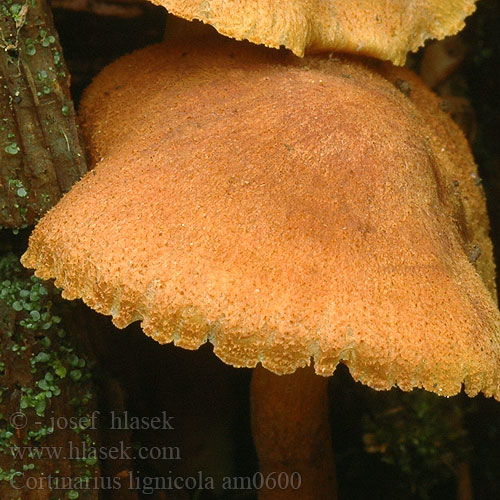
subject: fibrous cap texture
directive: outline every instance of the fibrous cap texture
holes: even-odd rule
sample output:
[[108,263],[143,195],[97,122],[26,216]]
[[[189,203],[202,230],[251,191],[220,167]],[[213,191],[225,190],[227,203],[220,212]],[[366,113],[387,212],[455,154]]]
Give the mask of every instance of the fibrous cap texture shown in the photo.
[[454,123],[439,109],[439,100],[408,71],[347,58],[310,57],[301,59],[242,43],[206,43],[199,47],[154,46],[125,57],[105,69],[88,90],[82,104],[83,125],[96,165],[36,227],[22,261],[42,278],[53,278],[68,299],[80,298],[121,327],[140,319],[143,330],[157,341],[194,349],[209,339],[220,359],[236,367],[261,365],[281,375],[313,362],[317,373],[330,376],[339,362],[347,364],[354,378],[377,389],[421,387],[447,396],[459,392],[463,383],[467,392],[499,396],[499,313],[494,302],[494,269],[483,195],[467,144]]
[[301,57],[306,52],[340,51],[368,55],[403,65],[407,52],[417,50],[428,39],[436,38],[441,39],[462,29],[464,25],[464,18],[474,11],[476,0],[297,0],[284,1],[264,0],[150,0],[155,4],[164,6],[174,15],[190,20],[196,19],[213,26],[222,34],[239,40],[246,39],[255,43],[277,48],[282,45]]

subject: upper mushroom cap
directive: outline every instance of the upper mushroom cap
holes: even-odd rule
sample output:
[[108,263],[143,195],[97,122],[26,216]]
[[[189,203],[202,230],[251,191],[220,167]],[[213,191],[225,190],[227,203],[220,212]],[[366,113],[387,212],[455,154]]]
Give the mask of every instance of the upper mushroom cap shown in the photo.
[[96,165],[36,227],[22,262],[43,278],[53,278],[68,299],[81,297],[90,307],[110,316],[119,328],[139,319],[145,332],[161,343],[172,342],[192,350],[210,339],[218,356],[233,366],[254,366],[258,363],[281,375],[314,361],[316,373],[330,376],[340,360],[348,365],[354,378],[377,389],[422,387],[448,396],[459,391],[463,382],[470,396],[480,391],[500,398],[500,315],[485,283],[493,293],[493,263],[483,196],[468,147],[460,131],[439,108],[439,100],[408,72],[366,65],[356,59],[319,57],[301,59],[241,43],[209,44],[198,47],[154,46],[125,57],[106,68],[88,90],[82,104],[84,127]]
[[306,52],[338,51],[368,55],[402,65],[408,52],[417,50],[429,38],[440,38],[459,32],[464,27],[464,18],[475,10],[475,0],[387,0],[383,1],[363,0],[294,0],[288,1],[256,0],[208,0],[203,2],[190,0],[150,0],[155,4],[164,6],[174,15],[190,20],[196,19],[213,26],[222,34],[240,40],[245,39],[255,43],[277,48],[284,46],[300,57]]

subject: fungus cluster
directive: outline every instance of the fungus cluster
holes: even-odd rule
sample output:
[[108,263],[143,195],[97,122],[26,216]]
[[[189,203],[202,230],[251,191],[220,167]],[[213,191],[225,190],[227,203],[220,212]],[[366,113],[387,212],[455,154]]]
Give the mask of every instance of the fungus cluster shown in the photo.
[[263,491],[261,498],[334,499],[334,470],[328,422],[326,381],[340,362],[348,366],[353,378],[375,389],[420,387],[448,397],[463,388],[471,396],[481,392],[500,400],[500,314],[495,304],[494,269],[484,198],[470,151],[460,130],[440,108],[438,99],[411,72],[353,56],[311,56],[301,59],[286,53],[210,36],[197,42],[160,44],[123,57],[104,70],[87,91],[81,107],[82,124],[95,166],[35,228],[22,263],[44,279],[53,278],[67,299],[80,298],[98,312],[110,315],[118,328],[139,320],[144,332],[156,340],[194,350],[209,340],[222,361],[237,367],[256,367],[252,388],[252,422],[261,470],[299,472],[303,480],[301,491]]

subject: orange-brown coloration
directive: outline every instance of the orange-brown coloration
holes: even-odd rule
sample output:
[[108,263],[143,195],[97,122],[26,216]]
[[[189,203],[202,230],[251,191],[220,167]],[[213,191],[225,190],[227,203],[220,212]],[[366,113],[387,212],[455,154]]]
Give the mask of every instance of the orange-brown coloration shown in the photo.
[[240,40],[244,39],[276,49],[282,45],[301,57],[306,52],[340,51],[372,56],[399,64],[404,64],[407,52],[417,50],[427,39],[444,37],[458,32],[464,25],[464,18],[474,12],[476,0],[387,0],[383,1],[363,0],[293,0],[289,1],[253,0],[150,0],[155,4],[164,6],[174,15],[190,20],[196,19],[213,26],[222,34]]
[[[264,477],[282,476],[291,478],[290,483],[282,488],[264,488],[259,491],[259,500],[337,500],[335,469],[330,432],[327,386],[328,379],[315,375],[311,367],[305,369],[301,368],[291,375],[277,376],[259,366],[253,372],[251,386],[251,417],[254,443],[259,459],[259,468]],[[299,488],[293,486],[293,478],[301,480]]]
[[482,391],[500,400],[500,315],[492,298],[494,270],[483,196],[471,156],[461,132],[439,108],[438,100],[407,72],[348,58],[309,57],[303,60],[245,44],[207,42],[200,47],[155,46],[123,58],[105,69],[88,91],[82,105],[85,130],[97,165],[37,226],[22,262],[43,278],[54,278],[67,299],[80,298],[99,312],[111,315],[119,328],[139,319],[145,332],[161,343],[172,342],[191,350],[210,339],[218,356],[231,365],[253,367],[258,363],[278,374],[290,373],[314,360],[316,373],[330,376],[339,362],[347,364],[354,378],[376,389],[421,387],[447,396],[459,392],[463,383],[469,396]]

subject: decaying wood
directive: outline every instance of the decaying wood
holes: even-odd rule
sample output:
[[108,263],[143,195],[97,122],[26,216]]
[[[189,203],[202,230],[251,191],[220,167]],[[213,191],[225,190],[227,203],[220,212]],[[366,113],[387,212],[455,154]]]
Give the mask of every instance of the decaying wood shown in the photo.
[[91,358],[86,347],[87,337],[82,320],[78,329],[64,320],[66,315],[74,316],[73,311],[64,312],[64,307],[50,283],[43,284],[21,268],[15,256],[11,254],[0,257],[0,475],[0,499],[51,500],[58,498],[78,498],[82,500],[98,500],[101,480],[96,452],[100,449],[98,441],[99,422],[93,382],[89,374],[92,367]]
[[0,11],[0,227],[20,227],[31,225],[67,191],[86,171],[85,158],[80,144],[74,108],[69,91],[69,76],[49,8],[45,0],[27,0],[23,3],[1,2]]

